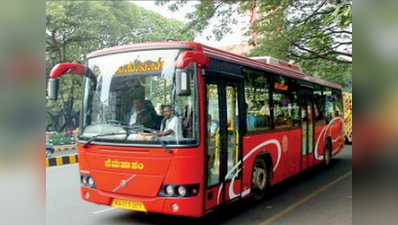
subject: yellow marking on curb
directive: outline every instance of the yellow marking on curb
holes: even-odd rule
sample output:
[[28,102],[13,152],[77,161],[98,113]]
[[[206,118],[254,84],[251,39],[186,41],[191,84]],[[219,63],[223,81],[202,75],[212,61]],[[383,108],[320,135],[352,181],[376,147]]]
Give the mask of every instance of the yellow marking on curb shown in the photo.
[[63,162],[62,157],[56,157],[56,165],[58,166],[63,165]]
[[49,167],[49,159],[46,159],[46,168]]
[[74,155],[70,156],[69,155],[70,163],[71,164],[75,164],[76,162],[76,156]]
[[266,220],[262,223],[259,225],[269,225],[281,218],[295,209],[312,199],[322,193],[326,191],[333,186],[338,183],[352,175],[352,171],[342,176],[336,180],[326,185],[319,189],[315,192],[297,202],[284,210],[276,214],[270,218]]

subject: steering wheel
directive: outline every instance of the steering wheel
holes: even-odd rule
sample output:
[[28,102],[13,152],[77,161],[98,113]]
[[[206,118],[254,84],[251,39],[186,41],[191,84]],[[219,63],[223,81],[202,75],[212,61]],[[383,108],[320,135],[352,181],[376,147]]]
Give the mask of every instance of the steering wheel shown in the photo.
[[114,124],[121,125],[121,122],[117,120],[107,120],[107,124]]

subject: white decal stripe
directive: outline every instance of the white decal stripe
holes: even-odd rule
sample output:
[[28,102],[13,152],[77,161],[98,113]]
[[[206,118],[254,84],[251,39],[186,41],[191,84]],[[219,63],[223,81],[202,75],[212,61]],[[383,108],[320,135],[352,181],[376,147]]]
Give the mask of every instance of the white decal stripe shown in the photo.
[[[278,140],[274,139],[275,140],[270,140],[263,143],[257,146],[253,149],[243,158],[243,162],[244,162],[256,152],[266,146],[271,144],[275,144],[277,146],[278,152],[278,157],[276,165],[274,167],[273,171],[276,171],[280,163],[282,155],[282,148],[280,143]],[[241,195],[241,196],[245,196],[249,194],[251,190],[250,189],[245,191],[240,194],[235,194],[234,189],[234,185],[236,174],[237,174],[241,171],[240,170],[236,172],[235,172],[239,167],[242,163],[242,161],[240,161],[229,171],[224,179],[226,181],[228,177],[230,177],[235,171],[234,177],[233,175],[229,189],[229,195],[230,199],[233,199]],[[221,193],[224,183],[222,183],[219,189],[217,201],[218,205],[220,201],[220,197]]]
[[317,142],[315,146],[315,158],[320,161],[324,159],[324,156],[319,156],[319,151],[318,146],[319,148],[319,143],[323,135],[323,140],[325,136],[324,134],[326,133],[326,129],[329,127],[327,125],[321,132],[318,138]]
[[225,183],[222,183],[219,189],[217,199],[217,205],[221,204],[220,203],[220,200],[221,194],[224,184]]
[[249,193],[250,195],[251,189],[247,189],[246,191],[242,192],[242,197],[244,197],[248,195]]
[[235,198],[240,196],[240,194],[235,194],[234,189],[234,184],[236,175],[242,170],[239,169],[234,175],[231,182],[229,190],[229,196],[231,200]]
[[336,143],[336,142],[340,141],[342,135],[340,134],[336,139],[332,140],[332,143]]
[[[320,161],[324,159],[324,156],[319,156],[319,143],[322,137],[323,137],[324,140],[326,138],[326,134],[327,130],[329,130],[329,135],[330,137],[331,135],[331,128],[330,131],[329,129],[332,124],[337,120],[341,120],[342,121],[342,125],[344,128],[344,121],[342,117],[337,117],[330,121],[330,122],[321,132],[318,138],[315,148],[315,158]],[[332,154],[334,155],[336,151],[337,151],[340,146],[335,150],[334,150]],[[340,138],[341,138],[341,133],[338,138],[336,140]],[[335,141],[333,140],[332,142],[334,143]]]
[[245,161],[253,154],[257,151],[261,149],[261,148],[270,144],[275,144],[277,146],[278,152],[278,157],[277,162],[274,167],[273,171],[277,171],[276,170],[278,167],[281,160],[282,153],[282,149],[281,145],[279,141],[275,139],[273,139],[265,142],[257,146],[252,150],[244,157],[243,162]]

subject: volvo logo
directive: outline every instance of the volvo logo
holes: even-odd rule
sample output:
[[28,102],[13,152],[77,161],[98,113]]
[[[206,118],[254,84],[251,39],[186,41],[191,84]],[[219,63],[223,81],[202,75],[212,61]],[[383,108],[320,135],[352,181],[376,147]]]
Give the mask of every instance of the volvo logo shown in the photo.
[[126,187],[128,183],[126,182],[128,181],[122,180],[120,184],[121,187],[124,188]]
[[137,175],[132,175],[129,179],[125,180],[121,180],[120,185],[116,187],[113,191],[114,192],[116,192],[123,188],[126,188],[129,182],[133,180]]

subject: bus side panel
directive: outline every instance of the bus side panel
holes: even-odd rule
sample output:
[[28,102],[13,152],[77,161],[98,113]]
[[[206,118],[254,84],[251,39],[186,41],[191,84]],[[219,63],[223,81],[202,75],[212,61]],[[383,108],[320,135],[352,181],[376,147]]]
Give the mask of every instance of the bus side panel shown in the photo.
[[81,171],[90,171],[90,166],[87,160],[86,153],[85,149],[82,146],[82,144],[78,144],[77,146],[78,152],[79,169]]
[[332,148],[333,156],[337,155],[343,150],[344,146],[344,128],[343,130],[344,125],[342,121],[340,119],[336,119],[335,121],[330,123],[329,125],[325,125],[317,126],[315,129],[315,154],[316,164],[319,164],[323,162],[324,156],[324,151],[326,138],[330,137],[332,141]]
[[267,134],[246,136],[243,141],[244,151],[244,159],[247,158],[243,163],[244,171],[243,186],[250,186],[251,184],[253,163],[256,158],[256,156],[263,152],[268,152],[271,154],[273,165],[273,184],[279,183],[279,182],[300,172],[301,170],[301,129],[294,129],[296,130],[283,131],[275,133],[271,133]]
[[344,146],[345,142],[344,123],[342,118],[336,120],[331,127],[331,129],[330,134],[331,132],[332,146],[333,156],[335,156],[339,154],[342,150]]
[[315,165],[319,164],[323,162],[323,158],[325,145],[326,136],[327,138],[326,131],[327,125],[319,125],[315,127],[315,143],[314,141],[315,146],[314,149]]

